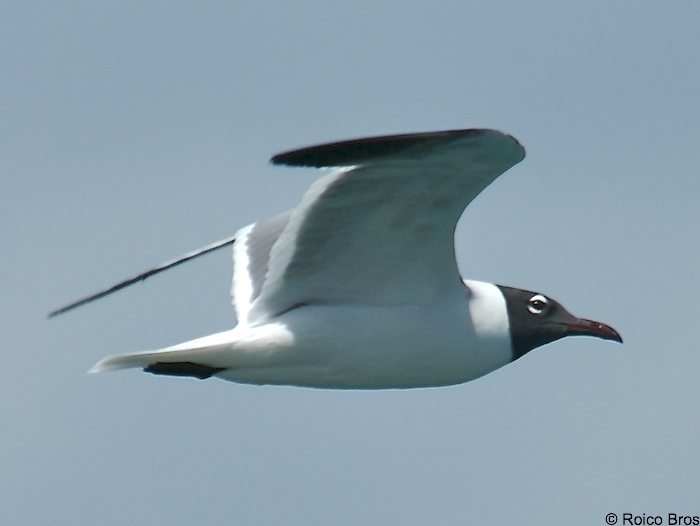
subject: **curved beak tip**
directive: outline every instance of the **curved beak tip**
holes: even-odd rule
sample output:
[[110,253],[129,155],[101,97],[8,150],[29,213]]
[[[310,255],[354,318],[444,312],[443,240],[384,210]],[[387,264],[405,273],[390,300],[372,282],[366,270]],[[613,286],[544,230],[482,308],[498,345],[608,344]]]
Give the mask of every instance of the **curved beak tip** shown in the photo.
[[620,343],[623,343],[623,339],[619,333],[615,329],[608,325],[597,321],[583,319],[579,319],[578,321],[570,326],[570,335],[576,335],[591,336]]
[[601,338],[606,339],[617,342],[621,344],[623,343],[623,338],[616,330],[609,326],[601,324],[601,330],[606,331],[607,335],[605,336],[600,336]]

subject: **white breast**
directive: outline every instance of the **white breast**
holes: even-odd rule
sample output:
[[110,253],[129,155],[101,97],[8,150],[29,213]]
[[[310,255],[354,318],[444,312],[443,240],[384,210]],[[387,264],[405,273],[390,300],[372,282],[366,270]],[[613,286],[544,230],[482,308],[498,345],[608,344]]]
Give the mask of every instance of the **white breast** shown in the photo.
[[[451,300],[449,304],[376,307],[345,305],[328,305],[308,306],[292,310],[279,318],[269,332],[271,337],[282,328],[291,337],[284,340],[285,344],[271,347],[265,340],[266,326],[251,328],[255,333],[254,342],[264,352],[265,360],[258,354],[254,363],[244,364],[237,360],[237,366],[219,375],[235,381],[260,384],[279,384],[334,388],[403,388],[448,385],[472,380],[508,363],[512,359],[505,302],[498,288],[489,284],[469,281],[461,301]],[[246,346],[242,337],[238,346],[241,353]]]

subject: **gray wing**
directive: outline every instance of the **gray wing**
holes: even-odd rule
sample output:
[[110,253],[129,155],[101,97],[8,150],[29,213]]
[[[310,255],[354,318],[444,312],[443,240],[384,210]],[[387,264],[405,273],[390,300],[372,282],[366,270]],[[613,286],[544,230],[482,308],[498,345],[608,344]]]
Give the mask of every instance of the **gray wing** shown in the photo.
[[55,316],[108,295],[139,281],[205,254],[234,243],[234,263],[233,304],[239,319],[249,320],[251,315],[264,318],[302,303],[327,302],[346,302],[382,304],[428,301],[436,294],[453,289],[458,276],[452,243],[453,229],[464,207],[499,175],[524,158],[524,150],[513,137],[491,130],[456,130],[443,132],[389,136],[338,142],[287,152],[273,157],[274,163],[323,167],[349,165],[353,168],[335,171],[316,182],[308,191],[298,209],[246,227],[230,237],[185,254],[55,310],[48,315]]
[[444,132],[391,136],[340,142],[292,151],[275,156],[273,162],[281,164],[319,166],[351,165],[317,180],[306,193],[299,207],[293,211],[266,257],[267,272],[259,294],[254,297],[248,320],[261,321],[301,304],[330,303],[384,305],[429,303],[441,296],[460,293],[459,274],[454,256],[453,236],[456,224],[465,207],[497,177],[524,158],[524,149],[513,137],[493,130],[458,130]]

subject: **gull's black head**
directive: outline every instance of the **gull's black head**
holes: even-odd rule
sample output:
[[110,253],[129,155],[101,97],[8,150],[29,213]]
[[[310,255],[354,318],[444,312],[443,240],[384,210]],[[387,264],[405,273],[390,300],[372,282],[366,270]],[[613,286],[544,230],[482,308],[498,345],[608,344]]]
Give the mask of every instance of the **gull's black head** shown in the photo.
[[517,359],[535,348],[568,336],[591,336],[622,343],[622,339],[618,332],[610,326],[600,322],[579,318],[572,315],[556,301],[541,294],[534,292],[498,285],[505,298],[509,320],[511,341],[513,349],[513,359]]

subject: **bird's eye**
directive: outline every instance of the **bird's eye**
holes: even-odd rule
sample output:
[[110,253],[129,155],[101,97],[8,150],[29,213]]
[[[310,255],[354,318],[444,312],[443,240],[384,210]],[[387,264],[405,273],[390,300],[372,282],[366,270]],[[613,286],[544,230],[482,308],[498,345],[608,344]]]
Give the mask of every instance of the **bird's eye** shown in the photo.
[[537,315],[541,315],[547,310],[549,306],[549,302],[547,298],[541,294],[537,294],[531,298],[528,302],[528,308],[529,312]]

